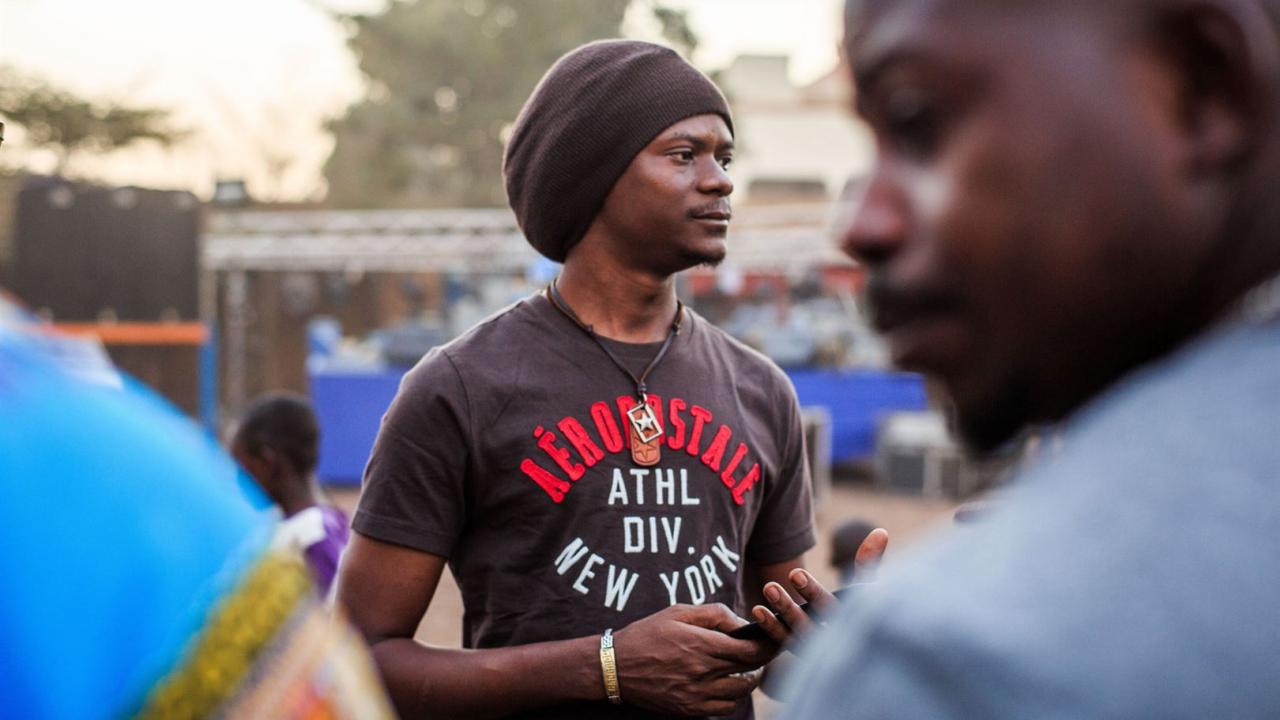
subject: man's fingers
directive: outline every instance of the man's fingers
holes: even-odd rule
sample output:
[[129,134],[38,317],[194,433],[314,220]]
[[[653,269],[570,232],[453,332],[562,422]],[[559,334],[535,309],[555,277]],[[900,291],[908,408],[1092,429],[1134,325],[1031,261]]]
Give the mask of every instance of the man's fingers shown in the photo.
[[688,606],[684,608],[685,612],[681,613],[680,619],[688,624],[708,629],[727,633],[747,623],[723,604],[715,603],[701,606]]
[[790,637],[790,630],[775,617],[772,611],[761,605],[757,605],[752,610],[753,617],[756,621],[774,642],[781,644],[786,643]]
[[835,603],[835,597],[805,569],[798,568],[791,571],[788,576],[788,580],[805,601],[812,604],[814,609],[825,611]]
[[700,643],[706,655],[720,662],[711,669],[719,672],[734,672],[755,668],[769,661],[778,649],[763,641],[732,638],[726,633],[745,625],[746,621],[721,604],[703,606],[687,606],[678,617],[679,621],[700,628],[696,631],[701,637]]
[[750,671],[729,674],[711,681],[708,686],[708,696],[716,699],[735,700],[749,695],[760,683],[763,673],[762,668]]
[[[766,599],[780,617],[782,622],[794,633],[802,633],[808,630],[811,622],[805,612],[779,584],[775,582],[765,584],[764,593]],[[795,574],[803,570],[795,570],[792,575],[793,579]],[[821,587],[814,582],[813,586]]]
[[887,531],[881,528],[876,528],[863,541],[859,547],[854,560],[855,572],[870,568],[878,564],[887,549],[889,538]]

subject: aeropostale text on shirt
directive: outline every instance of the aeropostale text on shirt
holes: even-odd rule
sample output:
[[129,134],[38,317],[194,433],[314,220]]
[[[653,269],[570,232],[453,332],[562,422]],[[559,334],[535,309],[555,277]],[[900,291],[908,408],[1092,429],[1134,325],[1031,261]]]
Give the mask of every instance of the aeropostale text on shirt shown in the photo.
[[[555,470],[530,457],[523,458],[519,469],[556,503],[561,503],[577,481],[608,454],[618,454],[627,449],[630,434],[621,432],[626,426],[626,412],[637,404],[634,397],[623,395],[617,397],[612,405],[604,401],[594,402],[582,420],[569,415],[558,421],[553,430],[539,425],[532,430],[539,456],[549,459]],[[744,461],[755,454],[745,441],[739,440],[731,453],[730,449],[736,436],[733,430],[723,421],[707,441],[715,419],[712,411],[695,404],[691,406],[682,398],[672,397],[665,402],[661,396],[649,394],[647,401],[664,424],[664,444],[670,451],[684,451],[716,475],[738,505],[745,504],[744,496],[761,480],[761,466],[753,461],[749,466]]]

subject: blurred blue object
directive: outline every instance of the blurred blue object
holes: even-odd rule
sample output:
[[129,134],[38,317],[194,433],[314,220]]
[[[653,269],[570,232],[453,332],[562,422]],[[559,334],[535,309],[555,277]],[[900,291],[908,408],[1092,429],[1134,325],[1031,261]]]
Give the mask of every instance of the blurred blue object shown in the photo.
[[828,409],[832,420],[832,462],[836,464],[865,460],[874,454],[878,427],[882,419],[888,414],[899,411],[925,410],[928,405],[923,379],[917,374],[886,371],[868,370],[787,369],[802,406],[821,406]]
[[319,371],[311,373],[309,381],[311,396],[321,430],[317,476],[328,484],[358,485],[360,481],[382,418],[398,388],[404,370],[374,372]]
[[169,671],[217,598],[240,580],[240,573],[266,548],[273,525],[264,499],[241,481],[234,463],[194,424],[149,390],[126,377],[122,387],[88,381],[67,373],[13,323],[0,323],[0,504],[8,513],[0,528],[0,638],[0,690],[6,718],[89,718],[118,716],[138,706],[150,688]]
[[[877,429],[883,416],[897,411],[926,409],[928,404],[922,378],[915,374],[873,370],[791,369],[785,370],[795,387],[802,406],[820,406],[829,409],[832,426],[832,462],[838,464],[865,460],[874,454]],[[321,427],[320,459],[317,474],[327,484],[358,485],[383,416],[394,397],[404,371],[395,369],[381,372],[313,371],[310,376],[311,395]]]

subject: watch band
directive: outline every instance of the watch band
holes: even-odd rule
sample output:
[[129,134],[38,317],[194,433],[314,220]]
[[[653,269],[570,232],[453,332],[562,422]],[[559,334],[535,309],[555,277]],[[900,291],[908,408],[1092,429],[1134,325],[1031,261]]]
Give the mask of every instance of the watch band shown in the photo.
[[603,679],[608,701],[619,706],[622,702],[620,695],[612,633],[612,629],[606,629],[601,637],[600,646],[600,661],[603,673]]

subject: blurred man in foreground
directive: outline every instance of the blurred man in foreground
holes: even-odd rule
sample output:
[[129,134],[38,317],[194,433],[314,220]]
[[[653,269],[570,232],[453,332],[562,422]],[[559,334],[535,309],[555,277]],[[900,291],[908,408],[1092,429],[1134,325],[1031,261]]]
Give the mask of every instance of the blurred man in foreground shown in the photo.
[[[1114,2],[863,0],[848,3],[846,51],[856,82],[858,112],[876,132],[880,155],[844,245],[871,273],[869,299],[898,365],[939,377],[954,402],[959,433],[977,450],[994,449],[1031,424],[1059,424],[1062,448],[1022,475],[978,525],[942,537],[881,574],[882,583],[844,606],[793,677],[794,717],[1034,718],[1076,717],[1280,717],[1280,558],[1280,200],[1280,47],[1275,0],[1134,0]],[[803,627],[789,600],[777,603]]]

